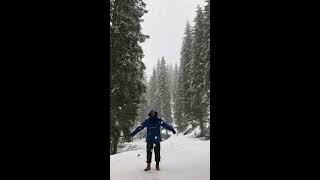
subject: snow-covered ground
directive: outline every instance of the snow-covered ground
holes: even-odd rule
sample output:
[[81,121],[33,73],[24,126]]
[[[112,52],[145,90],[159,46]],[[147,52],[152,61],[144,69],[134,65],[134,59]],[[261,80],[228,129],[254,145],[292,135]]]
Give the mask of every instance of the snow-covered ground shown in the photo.
[[145,138],[140,139],[142,140],[134,140],[133,142],[129,142],[123,143],[119,145],[118,146],[118,151],[116,152],[120,153],[130,151],[142,149],[145,149],[146,144],[145,143]]
[[132,143],[138,148],[134,150],[120,153],[110,156],[110,176],[111,180],[210,180],[210,140],[203,141],[193,137],[192,134],[188,135],[183,135],[179,132],[179,136],[173,135],[168,139],[161,142],[161,154],[160,171],[155,171],[154,152],[152,155],[151,171],[146,172],[143,170],[146,166],[146,150],[145,148],[146,144],[144,139]]

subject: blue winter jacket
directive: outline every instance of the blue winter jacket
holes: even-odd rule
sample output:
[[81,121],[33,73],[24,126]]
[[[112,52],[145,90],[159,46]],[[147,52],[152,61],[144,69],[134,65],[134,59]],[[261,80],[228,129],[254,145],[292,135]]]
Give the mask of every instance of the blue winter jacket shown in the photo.
[[140,131],[146,127],[147,129],[147,131],[146,142],[155,143],[157,143],[161,141],[161,139],[160,126],[171,131],[175,134],[176,132],[173,127],[164,122],[161,118],[155,117],[150,117],[147,119],[131,133],[131,136],[133,136]]

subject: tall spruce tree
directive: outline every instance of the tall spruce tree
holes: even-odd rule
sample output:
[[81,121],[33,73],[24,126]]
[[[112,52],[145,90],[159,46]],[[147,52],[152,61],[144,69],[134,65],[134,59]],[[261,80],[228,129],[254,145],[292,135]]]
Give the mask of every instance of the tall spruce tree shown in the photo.
[[135,122],[140,102],[140,97],[145,90],[145,86],[143,83],[143,73],[145,66],[142,61],[143,53],[141,46],[138,44],[145,41],[145,39],[149,37],[141,33],[141,25],[140,27],[141,17],[147,12],[145,9],[145,3],[141,0],[129,0],[125,1],[117,0],[111,1],[110,14],[111,25],[110,34],[110,114],[110,134],[111,152],[112,154],[117,153],[117,145],[121,135],[125,137],[125,139],[129,140],[130,129]]
[[146,87],[146,91],[140,96],[141,101],[140,99],[139,110],[139,116],[137,118],[137,122],[141,122],[140,121],[145,119],[146,117],[147,112],[148,108],[148,94],[149,90],[148,89],[150,88],[147,80],[146,76],[144,76],[144,81],[143,81]]
[[163,59],[162,64],[164,64],[164,77],[163,79],[164,83],[162,84],[166,85],[163,87],[165,88],[164,95],[165,98],[163,104],[163,113],[167,122],[170,124],[172,124],[173,123],[172,116],[171,96],[170,89],[171,84],[170,81],[171,81],[170,78],[168,71],[168,66],[166,66],[166,62],[164,58]]
[[214,44],[210,44],[210,0],[206,0],[206,4],[207,3],[204,8],[204,28],[205,42],[204,42],[202,47],[203,49],[202,54],[203,52],[202,57],[204,58],[205,68],[204,81],[206,92],[205,100],[208,106],[208,112],[210,112],[210,46],[214,46]]
[[192,50],[192,28],[189,23],[190,22],[187,22],[184,34],[185,34],[181,51],[181,60],[180,58],[181,66],[181,86],[182,86],[180,90],[182,91],[180,96],[182,105],[182,120],[187,122],[191,122],[192,120],[191,107],[191,101],[192,95],[190,89],[191,70]]
[[201,133],[204,133],[207,113],[207,107],[206,98],[205,98],[207,94],[205,85],[205,81],[204,77],[206,72],[205,67],[206,64],[202,46],[206,43],[206,39],[204,30],[204,15],[202,10],[199,5],[197,9],[197,14],[194,20],[195,24],[193,31],[193,49],[191,65],[192,77],[191,75],[190,93],[192,94],[191,103],[191,114],[192,119],[191,123],[194,127],[199,125]]
[[[159,109],[160,115],[160,117],[166,121],[167,123],[172,124],[171,109],[171,100],[169,86],[170,86],[168,76],[168,71],[165,59],[162,57],[160,65],[160,70],[158,79],[159,85],[159,101],[161,102],[160,111]],[[166,132],[168,135],[167,129]]]
[[161,113],[161,105],[162,107],[161,103],[162,103],[160,99],[161,99],[160,88],[160,83],[159,79],[160,71],[161,64],[160,63],[160,59],[158,59],[156,67],[156,77],[155,75],[156,79],[156,88],[155,97],[155,101],[153,105],[154,108],[160,113]]
[[[138,123],[136,123],[137,125],[140,124],[146,119],[148,110],[148,94],[146,94],[150,91],[148,91],[149,87],[149,85],[148,85],[146,77],[144,75],[144,84],[146,84],[147,88],[146,92],[142,94],[139,106],[139,117],[138,115],[136,122]],[[143,136],[144,138],[144,131],[140,131],[139,136],[140,134],[140,138],[141,140]]]
[[152,75],[150,78],[148,85],[149,86],[148,91],[148,107],[149,109],[152,108],[158,109],[157,104],[157,77],[156,70],[154,67]]
[[[170,93],[171,97],[173,96],[174,86],[174,70],[172,64],[167,63],[168,74],[169,88]],[[173,103],[172,101],[172,97],[171,100],[171,104]]]
[[192,119],[191,108],[191,95],[192,95],[190,91],[190,79],[192,74],[191,71],[192,49],[192,28],[189,23],[188,21],[187,21],[185,29],[183,41],[181,50],[180,63],[180,67],[177,76],[176,94],[174,108],[174,115],[178,130],[183,132],[186,128],[188,124]]
[[177,125],[177,130],[180,132],[184,131],[187,126],[187,122],[186,121],[183,117],[183,86],[182,82],[183,80],[182,75],[183,70],[182,66],[181,66],[178,72],[177,77],[176,94],[175,98],[174,111],[175,124]]
[[177,65],[176,63],[172,73],[172,94],[171,98],[173,103],[172,102],[173,116],[173,120],[175,123],[176,119],[176,115],[175,114],[176,110],[177,96],[178,84],[179,70]]

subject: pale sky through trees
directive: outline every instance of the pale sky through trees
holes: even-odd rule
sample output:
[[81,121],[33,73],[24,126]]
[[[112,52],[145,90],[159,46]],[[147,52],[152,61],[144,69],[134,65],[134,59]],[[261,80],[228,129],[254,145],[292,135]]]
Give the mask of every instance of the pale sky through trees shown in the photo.
[[141,23],[142,27],[142,32],[150,36],[151,37],[141,44],[144,52],[144,56],[143,61],[146,66],[145,74],[146,73],[148,80],[151,75],[153,67],[156,65],[158,57],[161,61],[161,57],[164,56],[165,60],[169,63],[171,63],[174,67],[176,63],[179,65],[180,52],[182,44],[183,35],[187,19],[193,27],[194,23],[193,20],[196,15],[196,8],[198,4],[203,8],[205,4],[205,0],[143,0],[147,4],[145,8],[149,11],[143,16],[144,22]]

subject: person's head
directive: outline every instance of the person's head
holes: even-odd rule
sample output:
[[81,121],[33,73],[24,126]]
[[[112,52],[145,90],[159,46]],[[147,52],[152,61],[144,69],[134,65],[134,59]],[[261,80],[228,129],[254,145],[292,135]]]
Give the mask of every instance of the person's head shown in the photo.
[[148,113],[149,117],[156,117],[158,114],[156,110],[152,109],[149,113],[149,115]]

